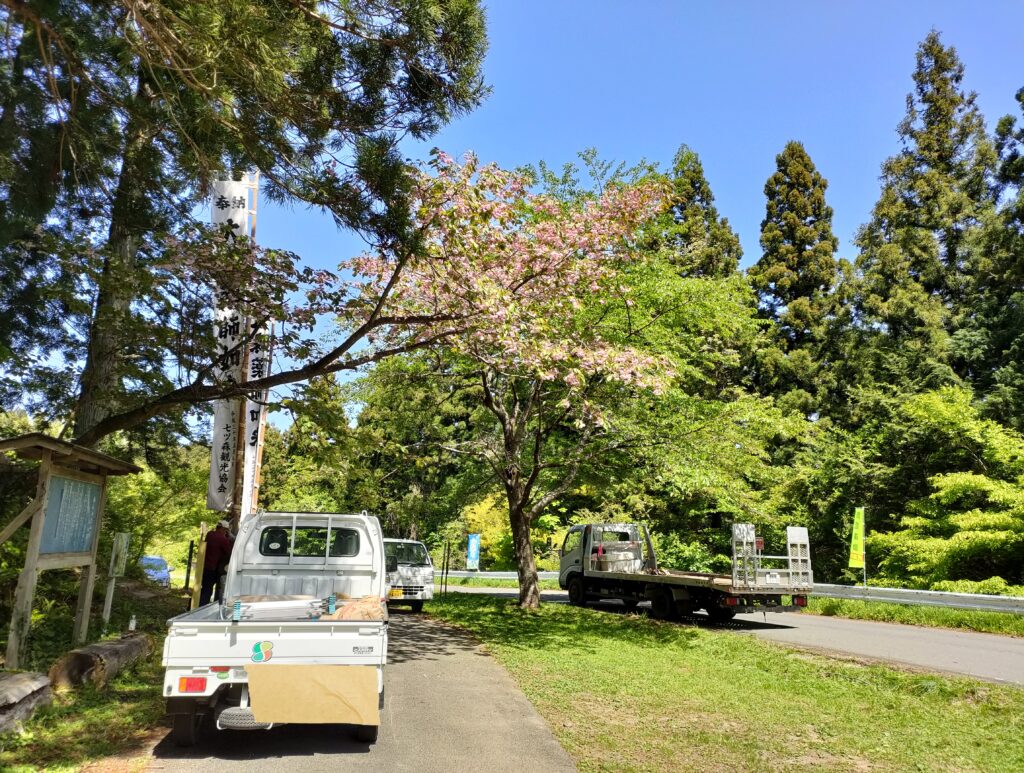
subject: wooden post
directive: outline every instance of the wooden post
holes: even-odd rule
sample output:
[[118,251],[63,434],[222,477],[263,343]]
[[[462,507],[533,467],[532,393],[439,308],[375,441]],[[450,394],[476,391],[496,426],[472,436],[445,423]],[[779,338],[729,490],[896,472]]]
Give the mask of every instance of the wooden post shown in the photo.
[[184,583],[184,589],[188,591],[189,587],[195,548],[195,540],[190,540],[187,560],[186,573]]
[[16,669],[21,667],[31,621],[34,593],[38,577],[37,566],[48,494],[52,462],[52,452],[47,450],[42,453],[36,496],[39,506],[32,519],[29,539],[26,554],[25,566],[19,576],[13,607],[8,639],[5,667],[9,669]]
[[102,513],[104,512],[107,487],[107,476],[104,472],[102,476],[102,482],[91,550],[92,560],[84,570],[84,575],[79,594],[75,619],[73,640],[75,644],[83,644],[87,640],[88,628],[96,574],[96,555],[102,519]]
[[195,569],[195,579],[193,588],[190,597],[191,601],[189,609],[194,609],[198,607],[201,592],[202,582],[202,575],[204,568],[206,545],[205,537],[207,532],[207,528],[205,522],[200,524],[200,538],[196,552]]
[[115,534],[108,570],[108,577],[102,613],[102,629],[104,636],[107,631],[112,610],[112,602],[115,589],[118,566],[123,554],[127,553],[130,537],[125,533],[126,540],[121,540],[121,534]]
[[23,525],[27,522],[39,511],[40,505],[40,501],[35,498],[0,532],[0,544],[6,541]]
[[108,577],[104,600],[102,615],[102,630],[104,635],[107,630],[112,610],[112,602],[115,589],[116,579],[112,572]]

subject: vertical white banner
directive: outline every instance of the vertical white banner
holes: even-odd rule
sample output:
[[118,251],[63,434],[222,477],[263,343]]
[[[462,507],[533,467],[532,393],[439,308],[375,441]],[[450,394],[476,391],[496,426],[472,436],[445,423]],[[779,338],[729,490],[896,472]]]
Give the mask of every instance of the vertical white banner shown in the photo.
[[236,236],[247,236],[249,232],[249,203],[248,196],[251,185],[247,178],[240,181],[217,181],[212,183],[212,223],[217,226],[229,225]]
[[[246,403],[246,418],[244,439],[245,447],[241,517],[243,519],[257,510],[259,463],[263,429],[266,421],[268,390],[250,393]],[[271,331],[266,328],[255,332],[249,348],[247,381],[254,381],[269,375],[271,363]]]
[[[228,510],[232,503],[235,475],[235,458],[239,433],[243,428],[239,427],[239,399],[215,401],[212,440],[211,468],[207,496],[207,509],[221,511]],[[215,356],[213,376],[216,383],[237,383],[242,380],[243,340],[247,327],[245,319],[218,294],[215,315]],[[249,225],[249,183],[247,179],[242,181],[218,181],[213,183],[211,206],[213,224],[219,226],[228,225],[237,236],[247,236]]]

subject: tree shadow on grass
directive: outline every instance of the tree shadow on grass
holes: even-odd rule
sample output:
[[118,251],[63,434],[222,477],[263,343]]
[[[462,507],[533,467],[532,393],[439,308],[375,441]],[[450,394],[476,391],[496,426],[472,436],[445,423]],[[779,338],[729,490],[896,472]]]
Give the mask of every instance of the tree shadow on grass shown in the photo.
[[512,600],[481,595],[453,594],[445,598],[435,600],[428,611],[449,622],[464,626],[486,643],[510,647],[531,649],[539,647],[594,651],[587,641],[619,641],[648,646],[670,646],[686,648],[692,645],[702,634],[695,629],[652,620],[636,615],[609,615],[594,609],[572,607],[561,604],[543,604],[539,610],[522,610]]
[[[728,621],[714,621],[705,613],[699,612],[694,614],[683,615],[675,623],[682,626],[695,627],[710,630],[727,630],[736,632],[783,629],[790,629],[794,626],[774,621],[770,622],[767,613],[755,613],[740,615]],[[645,604],[637,608],[635,612],[616,602],[607,602],[594,605],[594,609],[602,612],[618,614],[630,614],[643,616],[649,614],[649,605]],[[776,620],[780,613],[771,613]]]

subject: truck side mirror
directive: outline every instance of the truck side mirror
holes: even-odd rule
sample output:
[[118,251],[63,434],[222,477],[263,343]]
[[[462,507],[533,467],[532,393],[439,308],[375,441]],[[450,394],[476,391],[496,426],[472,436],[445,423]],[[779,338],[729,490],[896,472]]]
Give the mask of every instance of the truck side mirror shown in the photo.
[[398,571],[398,561],[397,556],[387,556],[385,563],[386,572],[390,573]]

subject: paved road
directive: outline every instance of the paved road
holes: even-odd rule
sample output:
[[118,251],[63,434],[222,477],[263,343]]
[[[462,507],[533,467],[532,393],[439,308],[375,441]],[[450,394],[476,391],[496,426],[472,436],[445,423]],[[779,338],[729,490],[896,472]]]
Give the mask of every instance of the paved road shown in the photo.
[[391,616],[388,666],[385,670],[385,706],[379,740],[373,748],[350,739],[347,728],[327,725],[290,725],[263,731],[215,733],[212,739],[190,750],[177,749],[166,739],[154,747],[148,770],[189,771],[344,771],[348,770],[411,771],[418,773],[459,773],[463,771],[571,773],[576,767],[508,674],[470,638],[454,629],[398,609]]
[[[727,629],[764,639],[839,654],[886,661],[928,670],[962,674],[989,681],[1024,684],[1024,639],[997,635],[802,614],[786,613],[763,615],[741,615],[723,626],[717,626],[699,614],[681,623]],[[516,590],[451,587],[450,590],[462,592],[482,592],[505,597],[516,597]],[[567,595],[561,591],[543,591],[542,601],[566,603]],[[610,612],[624,610],[615,601],[595,605]]]

